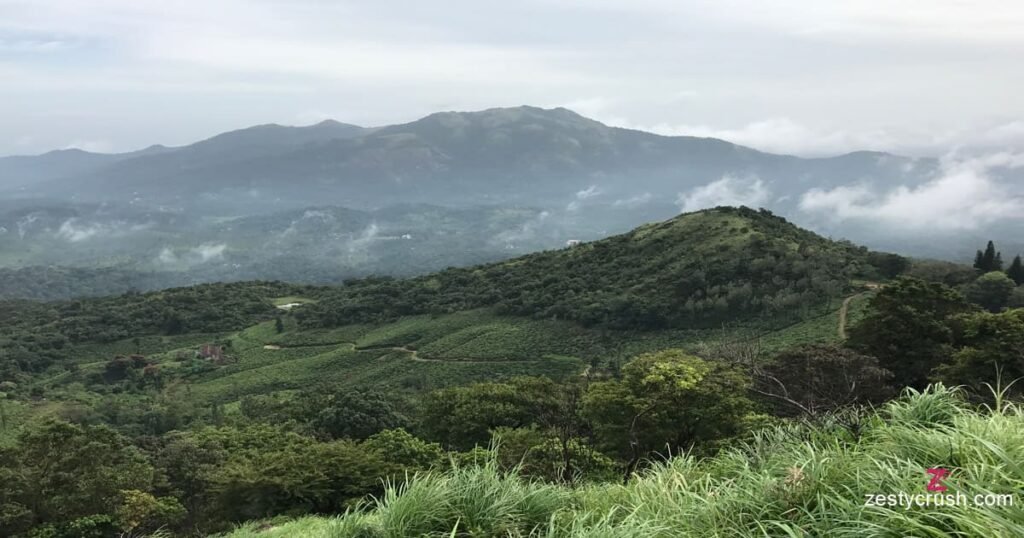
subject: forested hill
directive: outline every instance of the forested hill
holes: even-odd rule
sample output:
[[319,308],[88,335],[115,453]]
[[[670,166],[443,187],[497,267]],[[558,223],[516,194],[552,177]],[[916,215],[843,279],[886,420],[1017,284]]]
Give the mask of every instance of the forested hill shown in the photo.
[[902,269],[904,261],[897,256],[875,253],[847,242],[836,242],[799,228],[766,210],[720,207],[682,215],[606,239],[478,267],[451,269],[411,280],[371,279],[350,282],[295,315],[305,327],[326,327],[365,322],[379,322],[411,314],[446,313],[482,307],[495,307],[499,313],[550,319],[562,319],[612,328],[708,327],[727,321],[765,317],[778,321],[804,316],[812,309],[828,310],[854,279],[884,278]]

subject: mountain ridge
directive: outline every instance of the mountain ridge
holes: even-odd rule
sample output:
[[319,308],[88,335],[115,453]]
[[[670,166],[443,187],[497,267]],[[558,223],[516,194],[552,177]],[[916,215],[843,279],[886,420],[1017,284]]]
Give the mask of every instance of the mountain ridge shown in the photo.
[[[831,159],[808,159],[767,153],[714,138],[668,136],[610,126],[564,108],[546,109],[524,106],[468,112],[438,112],[407,123],[367,128],[331,121],[300,128],[268,124],[224,133],[190,145],[141,155],[96,157],[96,166],[83,166],[74,174],[31,184],[14,179],[24,195],[55,196],[72,191],[76,201],[117,200],[210,213],[229,205],[234,211],[258,211],[329,203],[370,207],[402,203],[468,205],[506,201],[517,204],[566,206],[578,197],[614,199],[644,196],[666,199],[726,177],[757,178],[778,187],[780,199],[793,196],[792,190],[809,183],[824,188],[870,177],[884,183],[906,178],[906,157],[854,153]],[[13,183],[5,172],[0,159],[0,185]],[[765,202],[774,209],[793,208],[791,204]]]

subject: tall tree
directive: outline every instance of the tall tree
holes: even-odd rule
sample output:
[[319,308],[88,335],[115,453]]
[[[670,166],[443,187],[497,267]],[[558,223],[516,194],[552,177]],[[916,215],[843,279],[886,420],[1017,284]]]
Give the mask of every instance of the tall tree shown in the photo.
[[982,250],[977,250],[973,266],[977,271],[981,272],[985,272],[984,265],[984,254]]
[[[954,354],[952,362],[937,369],[938,378],[947,383],[967,385],[980,394],[987,394],[986,383],[995,387],[998,381],[1004,387],[1010,387],[1014,381],[1024,376],[1024,308],[1000,313],[975,313],[959,317],[960,328],[956,344],[960,349]],[[1024,390],[1024,386],[1019,382],[1012,385],[1012,395],[1019,396]]]
[[1022,265],[1022,260],[1020,255],[1015,256],[1006,272],[1008,277],[1012,279],[1017,286],[1024,284],[1024,265]]
[[947,321],[953,316],[974,310],[961,294],[945,285],[911,278],[902,278],[882,289],[871,301],[869,314],[850,330],[847,346],[864,354],[878,358],[879,366],[892,372],[894,385],[921,388],[927,385],[932,368],[949,359],[952,353],[953,333]]
[[985,251],[981,254],[980,258],[976,258],[974,267],[982,273],[987,273],[992,271],[1001,270],[1002,266],[1001,253],[997,252],[995,248],[994,242],[990,240],[987,244]]

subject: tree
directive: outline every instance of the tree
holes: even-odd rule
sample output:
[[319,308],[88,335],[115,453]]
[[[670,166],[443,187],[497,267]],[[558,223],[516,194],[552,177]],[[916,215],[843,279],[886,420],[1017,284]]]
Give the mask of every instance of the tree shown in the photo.
[[326,400],[319,403],[319,410],[311,423],[317,431],[335,439],[343,439],[362,440],[384,430],[400,428],[407,425],[408,420],[396,410],[394,404],[382,394],[377,392],[368,392],[353,391],[328,396]]
[[970,301],[979,305],[991,312],[998,312],[1006,306],[1012,293],[1016,286],[1013,281],[1005,273],[998,271],[992,271],[981,276],[966,288],[965,294]]
[[1024,284],[1024,265],[1022,265],[1021,255],[1015,256],[1006,272],[1007,276],[1018,286]]
[[932,260],[915,260],[907,275],[922,280],[942,283],[951,287],[958,287],[969,283],[978,277],[978,271],[970,267],[956,263]]
[[439,444],[424,441],[410,434],[403,429],[394,429],[382,431],[370,437],[360,444],[361,449],[377,454],[383,461],[400,466],[405,471],[425,471],[444,463],[445,453]]
[[574,437],[565,441],[551,435],[543,429],[536,427],[526,428],[498,428],[494,433],[497,443],[496,449],[498,460],[506,469],[516,469],[521,475],[553,482],[569,482],[582,479],[613,480],[618,472],[618,468],[613,460],[589,446],[583,438]]
[[877,268],[881,276],[888,279],[894,278],[908,270],[912,264],[907,258],[895,254],[876,252],[870,252],[867,257],[868,263]]
[[1016,287],[1011,294],[1007,302],[1007,308],[1024,308],[1024,285]]
[[606,450],[628,458],[626,477],[630,475],[644,456],[660,449],[673,454],[701,442],[723,438],[737,433],[741,419],[752,410],[752,402],[745,396],[750,380],[732,366],[717,362],[709,362],[676,349],[639,355],[622,368],[623,380],[593,383],[582,400],[581,413],[592,424],[595,435]]
[[[951,384],[964,384],[981,393],[985,392],[985,383],[995,386],[999,375],[1004,386],[1024,376],[1024,309],[1017,309],[999,313],[984,312],[966,315],[960,319],[962,328],[956,342],[961,348],[954,354],[952,363],[938,369],[937,378]],[[1024,391],[1023,381],[1013,386],[1016,395]]]
[[519,377],[500,383],[482,383],[433,391],[424,398],[420,406],[420,426],[426,437],[449,447],[461,450],[468,450],[478,446],[485,446],[490,442],[491,431],[499,427],[518,428],[533,425],[559,413],[558,385],[547,379],[541,378]]
[[284,332],[285,328],[284,324],[281,318],[279,316],[275,318],[275,331],[280,334],[280,333]]
[[996,251],[994,243],[990,240],[987,244],[986,248],[984,252],[978,251],[975,260],[974,267],[981,273],[986,273],[994,271],[998,271],[1002,269],[1001,253]]
[[233,452],[225,463],[213,471],[210,477],[213,501],[219,515],[229,521],[235,522],[268,517],[280,514],[327,513],[344,511],[348,502],[372,494],[380,495],[383,490],[382,477],[395,476],[401,472],[400,468],[387,463],[375,452],[365,450],[356,443],[347,440],[319,443],[309,438],[298,437],[286,446],[261,450],[245,450]]
[[948,360],[952,352],[953,334],[948,322],[951,317],[974,310],[961,294],[945,285],[911,278],[901,278],[882,289],[870,300],[868,314],[850,329],[847,346],[863,354],[877,357],[879,366],[894,373],[893,383],[898,387],[907,386],[922,389],[929,383],[929,375],[934,367]]
[[153,490],[154,471],[147,458],[124,437],[105,426],[80,426],[62,422],[50,421],[21,432],[13,446],[0,448],[0,528],[2,533],[18,534],[40,524],[69,525],[77,520],[93,516],[105,516],[112,525],[118,520],[116,510],[123,500],[123,491],[134,490],[147,492]]
[[769,398],[781,413],[815,415],[851,405],[882,402],[894,393],[888,385],[892,373],[880,367],[876,358],[833,345],[821,344],[810,344],[792,348],[782,352],[763,365],[756,365],[753,372],[755,392]]

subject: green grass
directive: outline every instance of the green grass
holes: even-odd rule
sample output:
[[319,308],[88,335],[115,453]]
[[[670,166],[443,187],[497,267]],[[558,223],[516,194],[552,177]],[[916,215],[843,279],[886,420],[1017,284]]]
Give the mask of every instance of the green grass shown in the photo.
[[[1024,409],[1001,403],[993,410],[977,410],[963,403],[955,391],[938,386],[924,393],[914,393],[884,406],[879,411],[823,420],[815,426],[788,424],[758,432],[749,440],[703,460],[686,454],[654,466],[626,484],[608,483],[572,488],[528,481],[514,474],[503,473],[492,461],[442,474],[423,474],[400,486],[389,486],[385,495],[342,517],[305,518],[262,532],[257,524],[244,525],[227,538],[318,536],[326,538],[424,536],[664,537],[696,536],[723,537],[984,537],[1009,538],[1024,535]],[[865,506],[867,494],[924,494],[931,466],[950,469],[947,494],[963,493],[969,505],[920,507]],[[975,506],[970,503],[979,494],[1009,495],[1013,506]],[[845,426],[853,416],[862,427],[857,434]]]

